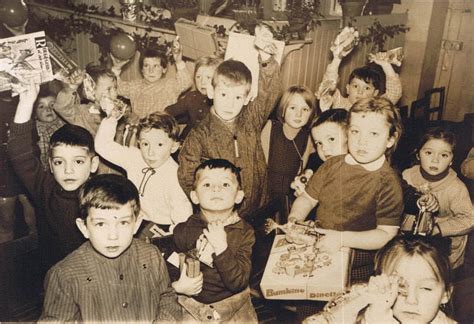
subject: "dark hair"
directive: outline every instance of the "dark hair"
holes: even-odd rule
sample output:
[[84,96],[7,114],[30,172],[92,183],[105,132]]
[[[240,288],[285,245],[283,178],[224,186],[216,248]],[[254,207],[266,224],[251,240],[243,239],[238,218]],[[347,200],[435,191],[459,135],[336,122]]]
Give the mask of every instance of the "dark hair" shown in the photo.
[[84,128],[79,126],[68,124],[66,124],[54,132],[50,139],[49,144],[49,148],[50,152],[55,147],[62,145],[83,147],[88,149],[90,155],[95,155],[94,143],[94,139],[90,132]]
[[326,123],[332,122],[337,124],[344,128],[348,126],[347,125],[348,111],[344,109],[340,108],[337,108],[333,109],[329,109],[321,113],[320,115],[315,118],[311,126],[311,128],[313,128],[323,124]]
[[454,133],[442,127],[435,127],[427,130],[425,134],[421,137],[419,144],[417,148],[416,153],[419,153],[422,147],[430,140],[434,139],[438,139],[443,141],[450,145],[453,153],[455,149],[456,145],[456,137]]
[[156,58],[160,59],[160,64],[164,70],[165,69],[166,69],[168,65],[168,59],[166,55],[163,51],[153,48],[146,48],[141,54],[139,58],[139,64],[140,72],[143,68],[144,60],[146,58]]
[[138,125],[137,136],[138,137],[140,136],[141,132],[146,131],[153,129],[160,129],[164,131],[169,137],[175,141],[179,141],[179,133],[180,131],[179,126],[175,118],[167,113],[159,112],[154,112],[141,119]]
[[299,85],[292,85],[283,93],[278,105],[277,110],[277,117],[280,122],[284,124],[284,116],[286,112],[289,102],[293,95],[298,94],[302,97],[311,110],[311,114],[308,120],[308,124],[310,124],[312,119],[313,119],[316,112],[315,102],[315,98],[311,90],[305,86]]
[[196,169],[194,175],[194,182],[193,186],[195,186],[199,177],[199,175],[203,170],[207,168],[212,169],[223,169],[231,171],[236,177],[239,187],[240,188],[242,183],[241,182],[241,178],[240,171],[242,170],[229,161],[225,159],[208,159],[201,163]]
[[33,106],[35,111],[36,109],[38,104],[40,100],[41,99],[49,97],[54,97],[55,99],[57,95],[54,93],[47,83],[40,85],[39,93],[38,94]]
[[116,76],[107,66],[94,63],[89,63],[86,67],[86,72],[94,81],[96,83],[98,82],[99,78],[104,77],[109,77],[116,81]]
[[83,184],[80,190],[79,197],[79,215],[81,219],[86,219],[89,213],[90,208],[105,209],[118,209],[128,203],[130,203],[133,210],[133,216],[138,217],[140,210],[140,204],[138,190],[134,184],[124,176],[113,174],[102,174],[91,178]]
[[204,56],[200,57],[195,61],[194,78],[196,77],[196,74],[200,67],[216,67],[223,62],[222,58],[212,55],[208,55],[210,56]]
[[249,92],[252,82],[252,77],[251,72],[245,64],[239,61],[233,60],[227,60],[218,65],[213,78],[212,83],[213,87],[216,87],[218,78],[222,77],[228,80],[237,85],[244,85],[248,86],[248,90]]
[[412,257],[417,256],[421,257],[430,265],[437,280],[445,285],[445,291],[450,292],[452,279],[451,268],[449,260],[449,249],[444,246],[437,238],[425,237],[410,235],[400,235],[395,237],[391,240],[377,252],[375,259],[375,273],[378,275],[385,273],[391,274],[394,268],[400,261],[403,257]]
[[402,127],[401,118],[398,109],[387,99],[380,97],[375,97],[373,98],[367,98],[358,100],[352,107],[349,111],[348,120],[347,124],[349,127],[350,123],[352,114],[357,113],[361,113],[374,112],[380,114],[384,116],[389,127],[389,136],[395,138],[394,145],[386,150],[385,154],[388,158],[395,150],[402,133]]
[[384,88],[384,82],[380,72],[373,67],[368,65],[361,67],[357,68],[352,71],[349,77],[348,82],[349,83],[355,78],[359,79],[363,81],[368,84],[370,84],[377,90],[379,90],[379,94],[383,93],[385,89]]

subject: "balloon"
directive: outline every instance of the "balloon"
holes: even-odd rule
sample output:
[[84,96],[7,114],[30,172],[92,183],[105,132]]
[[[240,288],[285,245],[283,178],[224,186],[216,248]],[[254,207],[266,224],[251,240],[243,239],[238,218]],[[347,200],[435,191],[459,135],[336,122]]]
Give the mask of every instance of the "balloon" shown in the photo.
[[113,56],[121,60],[126,60],[130,59],[135,55],[136,49],[136,44],[134,40],[130,35],[124,33],[120,33],[115,35],[111,38],[110,45],[110,50]]
[[27,21],[28,17],[28,8],[23,0],[4,0],[0,2],[0,20],[5,24],[10,27],[18,27],[23,25]]

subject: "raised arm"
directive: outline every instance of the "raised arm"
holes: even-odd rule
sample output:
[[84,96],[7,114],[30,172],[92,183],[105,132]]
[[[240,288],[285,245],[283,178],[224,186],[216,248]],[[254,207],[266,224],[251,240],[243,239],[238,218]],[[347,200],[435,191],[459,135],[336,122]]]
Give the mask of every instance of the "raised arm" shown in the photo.
[[386,90],[383,96],[389,100],[395,105],[400,99],[402,95],[402,87],[400,78],[393,68],[392,64],[386,61],[380,60],[375,57],[374,62],[382,67],[386,77]]

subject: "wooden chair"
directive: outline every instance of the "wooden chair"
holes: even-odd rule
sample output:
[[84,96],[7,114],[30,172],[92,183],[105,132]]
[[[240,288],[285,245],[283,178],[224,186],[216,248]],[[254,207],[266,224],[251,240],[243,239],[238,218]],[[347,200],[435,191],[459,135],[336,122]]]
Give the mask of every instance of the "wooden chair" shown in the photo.
[[[424,116],[426,121],[433,120],[442,120],[443,113],[445,101],[445,87],[441,87],[437,88],[433,88],[425,91],[425,97],[427,102],[427,106],[425,109]],[[433,96],[437,97],[433,101]],[[436,118],[434,118],[436,113]]]
[[415,120],[421,120],[425,121],[426,119],[425,110],[426,112],[429,108],[429,103],[427,99],[427,97],[425,97],[415,100],[411,103],[410,115],[410,119],[414,121]]

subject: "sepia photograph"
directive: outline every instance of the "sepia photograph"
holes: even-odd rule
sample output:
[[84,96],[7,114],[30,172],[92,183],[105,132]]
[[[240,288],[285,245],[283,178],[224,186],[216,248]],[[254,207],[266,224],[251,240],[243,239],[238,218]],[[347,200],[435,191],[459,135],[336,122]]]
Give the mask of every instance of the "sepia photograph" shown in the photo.
[[474,323],[474,79],[474,0],[0,0],[0,322],[39,323],[89,322],[94,323],[257,323],[265,324]]

